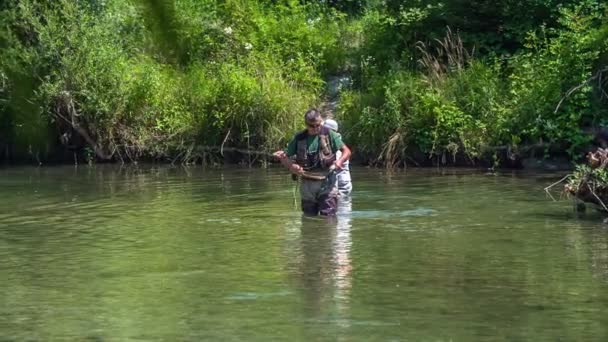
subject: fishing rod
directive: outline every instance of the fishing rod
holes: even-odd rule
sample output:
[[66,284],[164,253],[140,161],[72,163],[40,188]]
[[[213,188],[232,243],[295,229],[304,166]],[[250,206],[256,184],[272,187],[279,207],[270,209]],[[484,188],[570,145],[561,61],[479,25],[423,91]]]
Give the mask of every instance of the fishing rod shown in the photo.
[[[277,156],[267,151],[263,150],[257,150],[242,148],[233,147],[213,146],[199,146],[197,149],[201,151],[219,153],[223,156],[225,152],[234,152],[251,155],[259,155],[267,157],[274,159],[277,159]],[[326,175],[320,175],[312,173],[308,171],[303,171],[299,174],[304,178],[311,179],[311,180],[326,181],[330,180],[335,177],[336,170],[333,164]]]
[[207,152],[212,152],[219,153],[223,156],[225,152],[236,152],[244,154],[255,155],[260,155],[275,158],[271,152],[261,150],[257,150],[242,148],[233,147],[213,146],[199,146],[196,150]]

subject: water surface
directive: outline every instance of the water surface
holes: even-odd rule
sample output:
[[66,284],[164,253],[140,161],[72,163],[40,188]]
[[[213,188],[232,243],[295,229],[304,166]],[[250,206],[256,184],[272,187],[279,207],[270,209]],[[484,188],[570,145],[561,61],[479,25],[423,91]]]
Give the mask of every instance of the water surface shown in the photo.
[[296,185],[282,169],[236,169],[214,170],[200,168],[83,166],[30,168],[18,167],[0,169],[0,341],[90,340],[95,341],[192,341],[207,340],[448,341],[575,341],[608,339],[608,231],[594,211],[577,218],[569,201],[552,202],[541,189],[560,178],[561,174],[484,173],[472,170],[416,170],[392,174],[376,169],[356,169],[353,173],[355,189],[351,203],[344,203],[336,220],[301,217]]

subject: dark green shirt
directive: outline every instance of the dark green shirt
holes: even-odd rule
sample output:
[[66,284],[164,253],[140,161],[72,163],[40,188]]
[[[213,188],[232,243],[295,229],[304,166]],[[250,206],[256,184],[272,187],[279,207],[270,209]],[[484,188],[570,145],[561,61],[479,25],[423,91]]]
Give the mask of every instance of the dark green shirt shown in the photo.
[[[341,138],[340,134],[330,130],[329,132],[328,139],[333,153],[335,153],[339,150],[341,150],[344,144]],[[307,147],[308,151],[318,151],[319,145],[319,135],[307,135]],[[291,157],[297,154],[297,144],[296,135],[289,143],[285,151],[288,156]]]

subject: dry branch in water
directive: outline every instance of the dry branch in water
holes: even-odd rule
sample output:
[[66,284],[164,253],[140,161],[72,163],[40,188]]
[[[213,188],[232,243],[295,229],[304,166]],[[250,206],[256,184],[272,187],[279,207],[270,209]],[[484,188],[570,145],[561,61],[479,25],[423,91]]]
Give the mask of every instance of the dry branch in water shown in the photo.
[[[608,212],[608,206],[605,204],[608,203],[608,149],[599,148],[594,152],[587,153],[587,165],[583,165],[579,166],[574,174],[566,176],[570,180],[564,187],[564,192],[568,195],[587,203],[592,203],[598,206],[603,210]],[[561,183],[563,180],[555,184]]]

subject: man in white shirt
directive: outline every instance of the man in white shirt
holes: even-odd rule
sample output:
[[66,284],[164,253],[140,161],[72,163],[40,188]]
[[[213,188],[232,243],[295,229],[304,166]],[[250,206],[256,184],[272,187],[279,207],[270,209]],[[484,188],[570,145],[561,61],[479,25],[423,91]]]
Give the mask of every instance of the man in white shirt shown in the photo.
[[[346,160],[343,164],[342,169],[338,170],[336,175],[337,177],[339,195],[343,196],[349,196],[352,191],[352,182],[351,180],[349,160]],[[330,129],[339,134],[338,131],[338,124],[335,120],[331,119],[326,119],[323,125]],[[340,158],[340,151],[338,151],[337,158]]]

